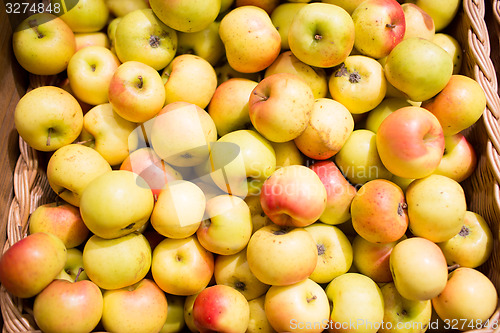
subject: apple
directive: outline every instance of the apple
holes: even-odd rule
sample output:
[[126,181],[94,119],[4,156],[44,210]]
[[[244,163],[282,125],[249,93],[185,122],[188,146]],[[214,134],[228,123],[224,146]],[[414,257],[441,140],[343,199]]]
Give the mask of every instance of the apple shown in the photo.
[[78,248],[67,248],[67,258],[63,269],[60,273],[55,279],[64,279],[72,282],[85,280],[89,280],[88,276],[84,270],[83,263],[83,252]]
[[33,316],[39,329],[45,332],[91,332],[100,322],[103,311],[103,296],[101,291],[97,285],[91,281],[87,280],[72,282],[64,280],[56,279],[35,297],[33,305]]
[[445,152],[438,166],[434,172],[434,174],[439,174],[451,178],[460,183],[469,177],[473,173],[477,166],[477,155],[472,145],[463,134],[459,132],[455,135],[445,136]]
[[216,284],[229,286],[237,290],[243,294],[248,301],[258,298],[266,293],[270,286],[258,280],[250,270],[247,259],[246,249],[244,249],[236,254],[228,255],[222,255],[215,257],[214,276]]
[[371,110],[381,103],[386,94],[387,86],[382,65],[376,60],[370,57],[362,55],[352,55],[347,57],[343,63],[331,74],[328,83],[330,93],[333,99],[343,104],[351,113],[356,114],[364,113]]
[[29,222],[28,226],[30,235],[39,232],[49,232],[55,235],[62,240],[66,248],[68,249],[76,247],[82,244],[87,238],[89,234],[89,230],[82,220],[78,207],[76,207],[65,202],[57,202],[57,201],[38,206],[31,214],[29,218]]
[[263,211],[262,207],[260,203],[260,196],[247,196],[244,200],[249,207],[251,215],[252,223],[252,234],[259,229],[264,226],[269,225],[273,223],[267,216]]
[[153,68],[141,62],[135,61],[128,61],[121,64],[116,70],[113,75],[109,86],[108,97],[113,109],[118,115],[127,120],[133,122],[144,122],[154,117],[163,107],[165,100],[165,89],[160,74]]
[[144,9],[149,8],[149,0],[105,0],[108,8],[111,14],[113,14],[116,18],[120,18],[133,11],[139,9]]
[[391,179],[392,182],[396,184],[406,193],[406,191],[409,185],[414,179],[410,178],[405,178],[394,175],[393,176]]
[[285,286],[271,286],[267,292],[265,298],[265,310],[266,316],[271,326],[278,332],[305,332],[318,333],[323,332],[328,325],[328,321],[330,310],[329,301],[324,289],[317,283],[310,279],[305,279],[294,284]]
[[70,144],[78,138],[83,126],[83,114],[82,109],[76,98],[61,88],[53,86],[42,86],[29,91],[23,96],[16,105],[14,112],[14,123],[17,131],[23,140],[27,142],[31,148],[41,151],[54,151],[63,146]]
[[16,59],[21,66],[27,71],[36,75],[54,75],[62,72],[66,69],[70,59],[76,51],[76,43],[74,34],[70,27],[61,19],[50,13],[36,13],[28,17],[18,25],[12,35],[12,48]]
[[198,328],[195,325],[193,317],[193,310],[194,302],[196,298],[199,293],[197,293],[186,296],[184,304],[183,313],[184,320],[186,325],[186,328],[188,328],[190,332],[199,332]]
[[218,85],[232,78],[243,78],[248,79],[254,81],[260,81],[262,77],[261,72],[249,73],[243,73],[236,70],[232,68],[226,60],[219,65],[215,67],[217,75],[218,81]]
[[406,191],[406,201],[408,206],[409,228],[414,235],[424,237],[434,242],[443,242],[450,239],[460,232],[464,222],[464,217],[467,210],[467,203],[463,188],[458,182],[448,177],[440,175],[431,175],[424,178],[414,180],[408,187]]
[[256,85],[249,99],[249,111],[250,119],[255,129],[267,139],[274,142],[284,142],[292,140],[299,136],[306,128],[311,115],[314,104],[314,97],[310,86],[302,79],[295,74],[285,73],[276,73],[265,78]]
[[181,296],[186,296],[198,293],[205,289],[211,280],[214,270],[214,258],[213,254],[202,247],[195,235],[180,239],[174,239],[166,238],[156,246],[153,252],[151,270],[154,280],[163,291],[170,294]]
[[325,210],[327,199],[327,194],[326,189],[319,177],[314,171],[307,167],[302,165],[289,165],[281,168],[272,173],[270,177],[266,179],[261,189],[260,199],[263,211],[275,224],[282,226],[288,226],[303,227],[311,224],[318,220]]
[[488,277],[479,271],[472,268],[464,267],[460,267],[450,273],[444,290],[431,301],[434,309],[438,315],[443,321],[454,324],[456,328],[462,331],[480,329],[484,325],[488,323],[490,318],[496,310],[498,301],[496,290],[494,285]]
[[248,301],[249,307],[249,324],[247,328],[247,333],[273,333],[277,332],[273,329],[268,320],[265,311],[265,294],[253,300]]
[[457,0],[447,0],[438,4],[434,1],[430,0],[411,0],[407,2],[410,2],[414,3],[431,16],[435,24],[435,31],[441,31],[451,23],[461,5],[461,2]]
[[[73,32],[96,32],[104,28],[108,21],[110,15],[108,7],[106,5],[105,0],[79,0],[78,5],[75,5],[68,10],[63,10],[65,11],[58,16],[65,22],[66,22]],[[52,7],[59,5],[61,9],[67,7],[66,3],[61,0],[51,0]]]
[[339,152],[351,134],[354,128],[354,120],[351,113],[343,104],[330,98],[317,98],[314,102],[311,114],[306,128],[294,141],[298,149],[307,157],[317,160],[325,160],[330,158]]
[[400,187],[390,181],[383,179],[374,179],[361,186],[354,197],[351,204],[351,212],[352,224],[357,233],[362,237],[367,240],[374,243],[388,243],[397,241],[404,235],[407,230],[409,221],[409,215],[406,211],[405,195]]
[[82,193],[91,181],[103,174],[111,171],[111,167],[107,161],[95,150],[87,146],[76,144],[69,144],[60,148],[53,153],[48,162],[46,172],[49,184],[55,193],[64,200],[74,206],[79,207]]
[[332,304],[328,327],[328,332],[350,332],[354,326],[358,332],[374,333],[378,331],[384,315],[384,308],[383,297],[380,289],[374,281],[367,276],[357,273],[346,273],[332,280],[325,289],[328,299]]
[[411,106],[401,108],[393,112],[382,121],[376,135],[376,144],[380,158],[388,171],[397,176],[405,178],[421,178],[430,175],[438,166],[443,156],[445,143],[444,140],[443,130],[437,118],[431,113],[425,109],[415,106]]
[[170,333],[181,332],[185,326],[184,313],[184,305],[186,297],[166,294],[167,302],[168,303],[167,318],[162,328],[158,333]]
[[292,21],[294,16],[300,9],[306,5],[304,2],[300,3],[287,2],[285,3],[281,3],[271,12],[270,17],[273,24],[278,31],[281,37],[281,50],[289,50],[288,37],[288,32]]
[[322,0],[322,2],[323,2],[339,6],[346,10],[351,16],[353,13],[357,6],[358,6],[365,0]]
[[110,21],[107,27],[106,32],[110,42],[110,51],[113,52],[116,56],[115,41],[116,29],[118,25],[122,18],[121,16],[117,17],[116,17]]
[[98,32],[78,33],[74,33],[76,44],[76,51],[89,46],[101,46],[110,49],[110,40],[106,32],[99,31]]
[[422,9],[413,3],[402,3],[401,7],[404,13],[406,25],[406,29],[405,31],[404,38],[418,37],[433,41],[435,33],[435,27],[434,22],[431,16]]
[[431,98],[438,93],[446,86],[452,75],[453,71],[453,61],[449,54],[442,48],[431,41],[417,37],[405,39],[395,46],[388,56],[384,67],[386,79],[397,89],[407,95],[410,100],[417,102],[421,102]]
[[212,331],[223,332],[237,332],[242,333],[246,331],[249,323],[249,307],[248,302],[242,294],[234,288],[224,285],[213,285],[201,291],[196,298],[193,305],[193,319],[196,327],[201,331],[208,332]]
[[448,240],[438,244],[446,258],[448,265],[453,265],[457,264],[463,267],[475,268],[485,263],[492,253],[493,249],[493,238],[491,229],[484,218],[480,215],[471,211],[466,211],[464,218],[464,223],[460,232]]
[[107,332],[159,332],[167,319],[168,304],[165,293],[150,279],[142,279],[142,280],[130,286],[123,288],[111,290],[105,290],[103,293],[103,302],[102,325]]
[[102,46],[88,46],[76,52],[71,58],[68,64],[67,72],[71,88],[77,98],[82,101],[91,105],[103,104],[108,102],[108,90],[111,79],[115,71],[121,63],[118,59],[109,49]]
[[304,228],[313,236],[316,243],[318,254],[317,264],[314,271],[308,278],[318,283],[328,283],[338,276],[347,272],[351,267],[353,260],[353,252],[351,244],[349,240],[343,232],[337,226],[325,224],[320,222],[317,222]]
[[392,50],[397,45],[402,41],[405,35],[406,27],[405,15],[402,6],[395,0],[366,0],[357,6],[352,13],[352,19],[354,23],[355,33],[354,47],[362,54],[375,59],[381,58],[387,56]]
[[22,298],[29,298],[34,296],[41,292],[60,272],[63,268],[65,264],[67,256],[66,249],[62,240],[50,233],[38,232],[27,236],[16,242],[5,250],[0,258],[0,282],[5,289],[14,296]]
[[300,151],[293,140],[283,142],[270,142],[271,146],[272,146],[275,152],[276,158],[276,169],[286,166],[291,165],[301,165],[305,163],[305,157]]
[[314,240],[310,233],[303,228],[297,227],[284,227],[272,224],[265,226],[256,231],[251,237],[247,247],[247,260],[251,271],[261,282],[271,285],[288,285],[296,283],[305,279],[313,272],[316,266],[318,258],[318,251]]
[[254,6],[241,6],[233,9],[222,18],[219,28],[219,34],[224,46],[227,60],[229,64],[234,70],[244,73],[253,73],[261,71],[267,68],[276,59],[280,52],[281,48],[281,37],[279,33],[275,28],[268,13],[262,8]]
[[177,54],[194,54],[204,59],[213,66],[215,66],[220,62],[224,55],[224,45],[219,35],[219,31],[220,21],[214,21],[202,30],[195,32],[185,32],[177,31],[178,43],[177,50]]
[[428,239],[420,237],[411,237],[400,241],[394,247],[390,255],[390,267],[394,282],[397,290],[402,297],[411,300],[429,300],[440,294],[444,289],[447,283],[448,269],[445,257],[438,245]]
[[98,285],[101,289],[118,289],[130,286],[138,282],[144,278],[148,272],[151,266],[151,248],[148,241],[145,236],[137,232],[133,232],[123,236],[110,239],[105,239],[98,236],[94,235],[87,241],[83,250],[83,261],[84,269],[89,279]]
[[91,232],[102,238],[110,239],[126,235],[144,226],[148,220],[153,210],[154,200],[151,190],[145,181],[138,175],[132,172],[124,170],[114,170],[105,173],[92,180],[83,191],[80,202],[80,212],[83,220]]
[[321,222],[332,225],[339,225],[349,220],[351,216],[350,213],[350,208],[352,200],[356,193],[356,188],[345,179],[342,173],[333,161],[320,161],[315,163],[310,167],[319,177],[327,192],[327,200],[325,209],[319,218]]
[[236,6],[234,7],[251,6],[255,6],[263,9],[269,14],[267,15],[271,15],[280,3],[280,0],[235,0],[234,5]]
[[442,33],[435,33],[434,37],[432,40],[434,43],[440,46],[447,52],[452,56],[454,68],[453,66],[453,74],[459,74],[461,70],[463,55],[463,51],[459,43],[456,38],[448,34],[440,32]]
[[152,9],[147,8],[133,11],[122,17],[116,27],[113,44],[118,58],[123,63],[130,61],[135,61],[140,62],[157,70],[161,70],[169,64],[176,54],[178,42],[177,33],[173,28],[163,23],[154,13]]
[[369,111],[366,118],[365,125],[366,129],[376,133],[382,121],[390,114],[400,108],[412,105],[405,99],[400,97],[388,97],[386,96],[378,106]]

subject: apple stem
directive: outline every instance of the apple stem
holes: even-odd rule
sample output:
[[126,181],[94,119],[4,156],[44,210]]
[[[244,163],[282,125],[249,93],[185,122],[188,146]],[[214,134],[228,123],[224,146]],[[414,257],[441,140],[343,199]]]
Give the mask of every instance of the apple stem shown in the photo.
[[307,298],[307,302],[310,303],[310,302],[315,300],[318,298],[316,297],[318,296],[314,295],[311,297]]
[[314,39],[318,41],[322,39],[322,35],[318,34],[315,34]]
[[149,39],[149,43],[152,48],[155,48],[159,47],[160,43],[160,41],[159,37],[155,35],[151,35]]
[[95,141],[95,139],[87,139],[89,140],[79,141],[78,141],[73,144],[79,144],[81,145]]
[[48,132],[46,144],[46,146],[50,146],[51,136],[51,134],[53,130],[54,129],[50,128],[49,127]]
[[141,89],[143,88],[143,80],[142,76],[138,76],[138,79],[139,81],[137,85],[138,88]]
[[390,23],[386,24],[387,29],[388,28],[391,28],[392,29],[396,27],[396,25],[392,24],[388,24]]
[[259,97],[263,100],[264,100],[264,101],[268,99],[268,97],[264,95],[257,93],[259,92],[254,92],[254,96],[255,95]]
[[38,25],[36,20],[29,20],[28,23],[29,25],[36,34],[39,39],[43,38],[44,36],[38,29]]
[[455,265],[448,266],[448,271],[450,272],[460,267],[460,265],[458,264],[453,264]]
[[81,273],[82,273],[84,269],[83,267],[79,267],[79,269],[76,275],[74,282],[77,282]]

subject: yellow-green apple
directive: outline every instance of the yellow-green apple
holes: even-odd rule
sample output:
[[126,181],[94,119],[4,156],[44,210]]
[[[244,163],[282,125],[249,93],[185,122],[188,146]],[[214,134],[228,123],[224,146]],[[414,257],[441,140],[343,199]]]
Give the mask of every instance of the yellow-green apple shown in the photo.
[[334,157],[334,161],[343,174],[351,183],[361,185],[372,180],[381,179],[392,180],[392,173],[388,171],[382,162],[378,153],[375,133],[366,129],[358,129],[353,131],[340,150]]
[[385,97],[379,105],[377,105],[374,109],[370,110],[366,118],[365,125],[366,129],[376,133],[382,121],[390,114],[400,108],[412,105],[405,99],[400,97]]
[[199,56],[191,54],[180,54],[174,58],[162,72],[162,78],[164,79],[165,95],[165,103],[168,104],[178,101],[189,102],[203,108],[207,107],[214,93],[217,86],[217,78],[215,70],[209,62],[203,58]]
[[403,191],[404,192],[406,193],[406,191],[409,185],[414,179],[410,178],[405,178],[394,175],[393,176],[391,179],[391,181],[398,185]]
[[29,218],[29,233],[32,234],[39,232],[49,232],[55,235],[62,240],[67,249],[73,248],[82,244],[87,238],[89,234],[89,230],[82,220],[78,207],[72,205],[65,202],[57,202],[57,201],[38,206],[31,214]]
[[301,61],[290,51],[285,51],[279,55],[277,59],[265,70],[265,77],[278,73],[289,73],[297,75],[305,81],[310,87],[313,93],[314,98],[323,98],[327,96],[328,90],[328,82],[326,72],[323,68],[316,68],[306,64]]
[[342,103],[330,98],[317,98],[314,102],[311,114],[306,129],[298,136],[293,140],[299,150],[307,157],[317,160],[325,160],[330,158],[339,152],[351,134],[354,128],[354,120],[351,113]]
[[463,51],[460,44],[455,37],[445,33],[436,33],[432,41],[436,44],[440,46],[448,53],[452,56],[454,68],[453,66],[453,74],[458,74],[461,70],[463,55]]
[[265,214],[260,203],[260,196],[248,196],[244,199],[249,207],[251,215],[252,223],[252,233],[253,233],[262,227],[273,223]]
[[328,325],[328,320],[330,312],[329,301],[324,289],[316,282],[310,279],[306,279],[290,285],[284,286],[271,286],[265,296],[265,310],[266,316],[269,322],[274,329],[279,332],[303,332],[318,333],[323,332]]
[[318,220],[325,210],[327,199],[327,194],[326,189],[318,175],[314,171],[307,167],[302,165],[291,165],[277,169],[264,183],[261,189],[260,200],[264,213],[276,224],[282,226],[288,226],[303,227],[311,224]]
[[166,295],[156,284],[152,279],[143,279],[142,280],[130,286],[123,288],[111,290],[105,290],[103,293],[103,309],[101,322],[104,328],[108,332],[159,332],[167,319],[168,305]]
[[319,177],[327,192],[327,200],[326,207],[319,219],[321,222],[332,225],[342,224],[350,219],[350,208],[352,200],[356,193],[356,188],[345,179],[342,173],[333,161],[327,160],[329,161],[320,161],[315,163],[310,167]]
[[459,233],[450,239],[444,242],[438,243],[446,258],[448,265],[453,265],[457,264],[463,267],[475,268],[485,263],[489,258],[493,250],[493,238],[491,229],[484,218],[477,213],[471,211],[467,211],[464,218],[464,223]]
[[297,3],[288,2],[284,3],[281,3],[274,9],[270,15],[271,21],[278,31],[280,35],[281,39],[281,50],[289,50],[288,37],[288,31],[294,16],[300,9],[306,5],[306,3]]
[[76,43],[74,34],[70,27],[61,19],[50,13],[37,13],[28,17],[18,25],[12,35],[12,48],[17,61],[26,71],[36,75],[54,75],[60,73],[66,69],[69,62],[76,50]]
[[66,91],[61,88],[53,86],[41,86],[30,91],[23,95],[15,107],[14,116],[14,123],[17,131],[23,140],[27,142],[29,146],[37,150],[44,151],[54,151],[61,147],[72,143],[79,135],[83,127],[83,114],[82,109],[76,98]]
[[227,285],[237,290],[243,294],[248,301],[255,299],[265,294],[270,286],[258,280],[250,270],[247,259],[246,248],[236,254],[228,255],[220,255],[215,258],[214,275],[216,284],[222,284]]
[[205,289],[211,280],[214,270],[214,255],[202,247],[195,235],[180,239],[174,239],[166,238],[156,246],[153,252],[153,256],[151,268],[153,278],[161,289],[170,294],[182,296],[186,296],[195,294]]
[[48,162],[46,171],[49,184],[55,193],[64,200],[74,206],[80,207],[81,195],[90,182],[99,176],[110,171],[111,167],[107,161],[95,150],[89,147],[78,144],[69,144],[60,148],[53,153]]
[[157,114],[153,121],[149,140],[158,156],[173,166],[185,167],[198,165],[204,161],[209,157],[209,144],[217,141],[217,131],[214,122],[208,113],[197,105],[191,103],[178,101],[167,105]]
[[101,291],[97,285],[91,281],[87,280],[73,282],[65,280],[57,279],[49,284],[46,288],[35,297],[33,305],[33,316],[39,329],[45,332],[91,332],[99,324],[103,311],[103,296]]
[[328,327],[328,332],[351,332],[354,326],[357,332],[376,333],[382,323],[384,312],[384,308],[383,297],[379,288],[375,282],[367,276],[357,273],[346,273],[331,281],[326,287],[325,291],[332,305],[331,308],[330,321]]
[[384,312],[383,325],[379,331],[381,333],[397,332],[400,333],[424,333],[429,327],[431,319],[432,309],[431,300],[425,300],[421,301],[409,300],[402,297],[395,287],[394,283],[390,282],[380,287],[384,302]]
[[253,226],[249,207],[244,200],[239,197],[227,194],[223,194],[207,200],[205,210],[205,220],[202,221],[196,233],[198,240],[203,247],[214,254],[229,255],[237,253],[245,248],[252,234],[252,228]]
[[411,237],[400,241],[394,247],[390,255],[390,267],[392,276],[397,290],[404,298],[412,300],[428,300],[433,298],[441,293],[446,285],[448,273],[448,269],[445,257],[438,245],[428,239],[420,237]]
[[164,23],[173,29],[183,32],[194,32],[202,30],[205,28],[217,18],[221,5],[221,0],[205,0],[207,1],[190,0],[178,2],[174,2],[159,0],[149,0],[149,3],[155,15]]
[[[224,15],[230,10],[234,3],[234,0],[221,0],[221,4],[219,14],[220,15]],[[219,18],[221,16],[217,17]]]
[[355,30],[353,21],[350,15],[342,8],[338,6],[326,3],[310,3],[303,7],[295,14],[288,31],[288,41],[290,49],[297,58],[308,65],[323,68],[328,68],[338,65],[344,61],[350,53],[353,48],[355,37]]
[[253,90],[257,85],[256,81],[243,78],[231,78],[218,85],[211,99],[207,109],[216,126],[218,135],[222,136],[230,132],[251,127],[251,123],[248,108],[249,98]]
[[68,63],[67,72],[71,88],[75,96],[80,100],[91,105],[103,104],[108,102],[108,92],[111,79],[120,62],[116,56],[108,49],[102,46],[88,46],[76,52]]
[[[61,11],[60,15],[57,15],[65,22],[66,22],[73,32],[96,32],[102,30],[108,22],[109,14],[109,10],[104,0],[79,0],[78,3],[68,10]],[[61,9],[67,6],[65,1],[59,0],[51,0],[52,7],[59,5]]]
[[300,151],[293,140],[283,142],[270,142],[275,152],[276,158],[276,169],[286,166],[291,165],[301,165],[305,163],[305,157]]
[[121,64],[116,70],[113,75],[109,85],[108,97],[114,111],[123,118],[132,122],[144,122],[151,119],[161,110],[164,105],[165,99],[165,88],[160,74],[152,67],[137,61],[128,61]]
[[[289,285],[306,279],[314,270],[317,263],[318,251],[314,240],[310,233],[303,228],[285,227],[278,226],[273,224],[262,227],[253,234],[247,246],[247,260],[251,271],[261,282],[271,285]],[[273,255],[267,255],[273,252]]]
[[314,271],[308,278],[320,284],[328,283],[338,276],[347,272],[351,267],[353,260],[353,252],[351,244],[348,238],[340,229],[333,225],[323,224],[325,223],[317,222],[304,228],[312,235],[316,243],[318,254],[317,264]]
[[382,65],[376,60],[368,56],[360,55],[351,55],[331,74],[328,83],[329,91],[333,99],[343,104],[351,113],[356,114],[364,113],[371,110],[381,103],[386,94],[387,86]]
[[435,30],[440,31],[449,25],[455,16],[462,3],[458,0],[445,0],[447,1],[437,3],[431,0],[409,0],[408,2],[414,3],[428,13],[432,17],[435,24]]
[[353,227],[360,236],[369,241],[375,243],[388,243],[397,241],[404,235],[408,228],[409,218],[406,209],[405,195],[400,187],[392,182],[384,179],[374,179],[361,186],[354,197],[351,204],[351,215]]
[[263,9],[270,15],[274,12],[275,8],[280,4],[280,0],[235,0],[234,2],[234,6],[236,7],[249,6],[255,6]]
[[406,28],[404,38],[418,37],[426,39],[432,41],[434,37],[435,33],[435,29],[434,22],[431,16],[422,9],[413,3],[402,3],[401,6],[403,10],[405,18]]
[[79,33],[75,33],[76,51],[89,46],[101,46],[110,49],[110,40],[106,32],[99,31],[97,32]]
[[145,9],[133,11],[122,17],[116,28],[114,41],[113,43],[117,56],[121,62],[133,61],[137,61],[149,66],[156,70],[160,70],[167,66],[172,60],[176,54],[178,42],[177,33],[172,27],[166,25],[161,21],[157,17],[149,7]]
[[155,230],[165,237],[174,238],[184,238],[192,235],[196,232],[202,221],[204,216],[206,200],[204,193],[199,187],[190,181],[180,180],[170,181],[160,192],[157,200],[155,204],[150,218],[151,224]]
[[227,332],[244,333],[248,327],[249,319],[249,307],[248,302],[244,296],[237,290],[227,285],[213,285],[201,291],[196,298],[193,305],[193,318],[196,328],[203,332]]
[[66,77],[67,78],[63,78],[57,86],[61,88],[69,93],[74,97],[76,98],[82,109],[83,114],[84,114],[94,106],[82,101],[77,98],[75,96],[74,93],[71,88],[69,81],[70,80]]
[[268,320],[265,311],[265,295],[252,300],[248,301],[250,314],[249,318],[249,322],[246,333],[273,333],[277,332],[273,329]]
[[67,256],[66,249],[62,240],[50,233],[38,232],[27,236],[16,242],[11,246],[5,250],[0,258],[0,282],[5,289],[14,296],[22,298],[29,298],[34,296],[41,292],[61,271],[65,264]]
[[86,243],[83,252],[83,261],[84,269],[89,279],[98,285],[101,289],[117,289],[130,286],[138,282],[144,278],[148,272],[151,266],[151,248],[148,241],[145,236],[137,232],[133,232],[123,236],[111,239],[105,239],[93,234]]
[[116,17],[110,21],[107,27],[106,32],[107,35],[110,41],[110,51],[112,51],[116,56],[115,41],[115,35],[118,24],[121,21],[122,17]]
[[359,4],[352,13],[352,19],[354,23],[355,33],[354,47],[362,54],[372,58],[378,59],[387,56],[392,50],[397,45],[402,41],[405,35],[406,27],[405,15],[402,6],[395,0],[367,0]]
[[85,280],[89,280],[88,276],[84,270],[83,263],[83,252],[78,248],[67,248],[67,258],[63,269],[60,273],[55,279],[64,279],[72,282]]
[[214,21],[202,30],[195,32],[187,33],[189,32],[177,32],[178,40],[177,54],[194,54],[204,59],[213,66],[217,65],[223,57],[225,52],[223,43],[219,35],[219,29],[220,21]]
[[422,107],[433,113],[438,119],[443,129],[444,135],[453,135],[467,128],[473,124],[480,118],[486,107],[486,97],[484,91],[477,81],[464,75],[457,74],[452,76],[444,88],[435,96],[430,99],[423,102]]
[[394,87],[407,95],[410,100],[417,102],[422,102],[432,97],[438,93],[446,86],[452,75],[453,71],[453,61],[449,54],[442,48],[431,41],[417,37],[405,39],[395,46],[387,57],[384,68],[386,78]]
[[112,166],[119,166],[129,155],[129,145],[128,143],[129,135],[136,129],[137,125],[123,118],[116,113],[110,103],[104,103],[94,107],[85,114],[83,119],[84,123],[82,131],[80,135],[80,140],[101,154],[108,163]]
[[199,332],[198,328],[195,326],[193,318],[193,308],[194,302],[198,294],[199,293],[197,293],[186,296],[184,304],[183,313],[184,321],[186,325],[186,328],[188,328],[190,332]]
[[181,332],[185,326],[184,313],[184,304],[186,297],[168,294],[166,294],[167,302],[168,303],[167,318],[162,328],[158,333],[172,333]]
[[238,72],[247,73],[253,73],[261,71],[267,68],[277,57],[281,50],[281,36],[274,26],[268,13],[261,8],[254,6],[244,6],[233,9],[222,18],[219,28],[219,34],[224,46],[227,60],[230,66]]
[[[406,100],[412,105],[419,102],[410,101],[407,95],[402,92],[396,88],[387,80],[386,79],[386,84],[387,88],[386,93],[386,98],[392,97],[399,98]],[[387,60],[388,56],[387,56],[380,58],[376,60],[385,68],[385,64]],[[385,76],[385,71],[384,74]]]
[[101,175],[91,181],[84,190],[81,196],[80,205],[80,212],[83,220],[91,232],[100,237],[108,239],[122,236],[139,229],[147,223],[152,212],[154,204],[154,198],[151,190],[143,178],[133,172],[125,170],[112,170]]
[[461,182],[468,178],[474,171],[477,165],[477,155],[472,145],[463,134],[459,132],[455,135],[445,136],[445,149],[444,154],[438,166],[434,172],[434,174],[440,174],[456,180],[457,182]]
[[450,323],[455,324],[456,329],[463,331],[467,331],[481,328],[488,323],[490,319],[497,307],[498,299],[495,287],[491,280],[484,273],[472,268],[460,267],[450,273],[448,279],[446,286],[443,291],[432,300],[432,306],[439,317],[446,323]]
[[359,235],[356,235],[352,242],[353,260],[353,264],[360,273],[369,277],[377,283],[385,283],[393,281],[390,269],[389,262],[390,255],[395,245],[400,241],[406,238],[405,236],[398,240],[393,242],[383,243],[377,243],[369,242]]
[[442,158],[444,151],[445,143],[443,131],[438,119],[430,112],[418,106],[407,106],[399,109],[393,112],[382,121],[376,135],[376,145],[380,159],[389,172],[397,176],[405,178],[421,178],[430,175],[438,166]]
[[139,9],[144,9],[149,8],[148,3],[149,5],[149,0],[105,0],[107,6],[111,14],[117,18],[123,17],[130,12]]
[[262,72],[248,73],[244,73],[234,70],[229,64],[226,59],[221,65],[219,65],[215,68],[217,75],[218,81],[218,85],[232,78],[243,78],[248,79],[254,81],[260,81],[262,77]]
[[408,207],[409,229],[414,235],[424,237],[434,242],[443,242],[450,239],[460,232],[463,225],[465,214],[467,210],[467,203],[463,188],[458,182],[448,177],[440,175],[431,175],[424,178],[414,180],[408,187],[406,191],[406,199]]
[[339,6],[346,10],[351,16],[358,5],[365,0],[322,0],[322,2],[323,2]]
[[285,73],[276,73],[265,78],[259,82],[252,92],[249,101],[249,111],[250,119],[255,129],[267,139],[274,142],[284,142],[292,140],[299,136],[306,129],[314,104],[314,97],[311,88],[305,81],[295,74]]

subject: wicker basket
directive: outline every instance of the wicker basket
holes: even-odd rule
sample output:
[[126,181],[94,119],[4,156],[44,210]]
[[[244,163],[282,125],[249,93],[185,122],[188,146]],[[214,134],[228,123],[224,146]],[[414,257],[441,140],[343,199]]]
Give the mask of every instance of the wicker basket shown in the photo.
[[[463,0],[463,6],[455,20],[446,31],[456,37],[463,47],[464,55],[462,73],[475,79],[484,89],[487,99],[487,107],[481,119],[464,133],[475,149],[478,155],[478,165],[473,175],[462,183],[467,197],[469,209],[482,215],[490,225],[495,239],[493,253],[489,261],[479,268],[483,272],[492,280],[497,290],[500,291],[500,156],[500,127],[498,123],[500,115],[500,99],[498,93],[498,81],[495,65],[500,65],[500,57],[497,52],[492,54],[491,49],[498,50],[500,39],[500,0]],[[5,234],[2,229],[0,235],[6,234],[6,239],[1,239],[0,244],[4,244],[3,251],[27,235],[27,224],[30,214],[38,205],[54,201],[55,195],[48,184],[44,167],[44,155],[32,149],[23,140],[19,139],[20,154],[13,174],[14,197],[10,205]],[[0,285],[0,304],[3,322],[3,332],[38,332],[32,314],[30,300],[16,298],[6,291],[4,287]],[[500,310],[497,310],[489,322],[489,326],[473,331],[484,333],[500,333]],[[31,88],[54,84],[55,77],[46,77],[30,76]]]

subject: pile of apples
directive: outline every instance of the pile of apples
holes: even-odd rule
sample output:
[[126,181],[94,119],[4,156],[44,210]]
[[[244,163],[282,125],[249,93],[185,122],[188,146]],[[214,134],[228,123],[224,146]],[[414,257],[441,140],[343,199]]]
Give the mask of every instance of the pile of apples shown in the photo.
[[497,292],[492,282],[477,268],[487,261],[493,249],[493,235],[484,218],[468,209],[461,182],[472,174],[478,161],[473,147],[462,133],[479,119],[487,104],[484,92],[475,80],[460,74],[462,51],[458,41],[444,31],[458,12],[461,1],[329,0],[202,0],[81,0],[72,9],[57,0],[52,0],[43,13],[31,14],[12,35],[15,58],[26,71],[38,75],[57,75],[62,84],[33,88],[20,99],[14,114],[17,132],[31,147],[48,155],[47,178],[59,200],[36,208],[29,218],[29,234],[4,252],[0,260],[0,283],[8,292],[31,303],[35,322],[43,332],[214,332],[421,332],[440,329],[473,330],[487,325],[497,306]]

